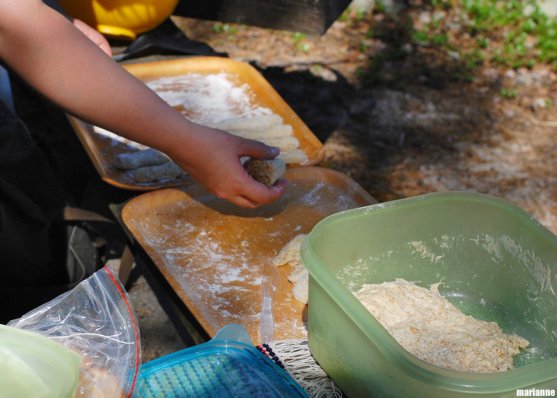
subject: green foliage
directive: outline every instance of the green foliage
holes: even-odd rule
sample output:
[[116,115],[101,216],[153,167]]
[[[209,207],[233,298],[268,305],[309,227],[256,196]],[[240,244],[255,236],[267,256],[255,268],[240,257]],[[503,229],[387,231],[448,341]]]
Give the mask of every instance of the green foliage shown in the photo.
[[306,39],[307,35],[304,33],[298,32],[294,32],[293,34],[293,38],[295,42],[295,43],[299,43],[305,39]]
[[485,58],[484,54],[479,50],[477,49],[473,49],[471,50],[463,53],[462,56],[463,61],[464,60],[465,64],[468,69],[473,69],[482,65],[484,64]]
[[[457,50],[468,66],[474,67],[487,61],[511,67],[530,67],[538,63],[551,63],[557,67],[557,20],[549,18],[538,6],[536,0],[430,0],[431,11],[442,11],[450,16],[454,28],[455,21],[459,31],[450,37],[447,36],[447,20],[432,18],[431,22],[423,29],[413,32],[412,39],[416,44],[440,47],[452,51]],[[471,39],[463,44],[460,40],[464,36]]]
[[451,1],[449,0],[431,0],[431,3],[434,7],[442,9],[449,9],[451,6]]
[[225,23],[214,23],[212,27],[213,32],[218,33],[226,34],[230,35],[234,35],[238,32],[238,28]]
[[308,52],[310,50],[310,46],[305,40],[307,37],[306,33],[296,32],[293,35],[294,44],[297,50],[304,52]]
[[375,3],[375,12],[380,13],[384,13],[386,10],[385,6],[383,1],[379,0],[377,0]]
[[517,91],[513,89],[506,89],[504,88],[500,90],[499,94],[502,98],[509,99],[513,99],[517,97]]

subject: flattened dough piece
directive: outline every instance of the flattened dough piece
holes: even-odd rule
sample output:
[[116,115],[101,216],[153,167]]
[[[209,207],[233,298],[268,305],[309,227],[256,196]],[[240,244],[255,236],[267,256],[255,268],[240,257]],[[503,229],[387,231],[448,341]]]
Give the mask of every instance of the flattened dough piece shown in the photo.
[[301,246],[307,234],[299,234],[290,241],[282,248],[274,259],[274,263],[277,267],[289,264],[292,266],[292,270],[287,279],[293,284],[292,291],[295,298],[306,305],[308,301],[308,293],[309,275],[307,269],[305,268],[301,259]]
[[293,129],[291,125],[278,124],[280,125],[275,125],[258,129],[227,130],[232,134],[245,138],[257,140],[261,140],[267,138],[294,137]]
[[306,236],[306,234],[299,234],[293,238],[282,248],[274,259],[274,263],[277,267],[290,264],[294,266],[297,264],[301,264],[301,258],[300,251],[302,243]]
[[292,291],[295,299],[303,303],[303,304],[307,304],[308,300],[309,288],[309,274],[304,267],[304,272],[301,278],[295,282]]
[[126,174],[132,178],[137,182],[145,183],[158,181],[172,179],[185,174],[185,173],[178,165],[171,161],[158,165],[137,168],[137,169],[127,171]]
[[247,161],[245,165],[247,172],[256,180],[268,186],[272,186],[275,182],[283,176],[286,169],[285,162],[280,159],[262,160],[252,159]]
[[148,149],[131,152],[123,153],[116,156],[113,163],[115,167],[119,169],[130,170],[142,167],[162,164],[171,161],[166,155],[159,151],[151,148]]
[[308,158],[306,154],[300,149],[294,149],[294,150],[281,152],[277,157],[278,158],[284,160],[285,163],[290,164],[297,164],[304,165],[308,163]]
[[261,141],[270,146],[274,146],[278,147],[282,151],[290,151],[298,149],[300,145],[298,139],[292,136],[288,137],[287,135],[283,137],[265,137],[261,138]]
[[278,115],[273,113],[268,115],[260,115],[248,117],[240,117],[227,119],[216,123],[212,123],[211,127],[227,131],[261,130],[263,130],[273,126],[282,124],[282,118]]

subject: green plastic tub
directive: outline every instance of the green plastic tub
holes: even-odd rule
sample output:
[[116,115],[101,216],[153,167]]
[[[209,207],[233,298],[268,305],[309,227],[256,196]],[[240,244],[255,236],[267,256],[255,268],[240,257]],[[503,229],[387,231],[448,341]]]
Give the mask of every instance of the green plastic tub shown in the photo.
[[[308,236],[302,247],[302,258],[310,274],[308,322],[310,351],[323,368],[349,397],[436,397],[443,398],[476,396],[489,397],[515,397],[528,388],[557,390],[557,238],[527,213],[503,200],[481,194],[451,192],[429,194],[337,213],[319,222]],[[380,283],[402,277],[424,287],[441,281],[440,292],[465,313],[484,320],[497,322],[504,332],[517,334],[529,340],[531,346],[515,358],[515,369],[505,372],[484,374],[459,372],[440,368],[421,361],[402,348],[352,294],[365,283]]]
[[81,358],[78,354],[59,343],[49,338],[36,333],[0,324],[0,397],[5,398],[72,398],[77,388]]

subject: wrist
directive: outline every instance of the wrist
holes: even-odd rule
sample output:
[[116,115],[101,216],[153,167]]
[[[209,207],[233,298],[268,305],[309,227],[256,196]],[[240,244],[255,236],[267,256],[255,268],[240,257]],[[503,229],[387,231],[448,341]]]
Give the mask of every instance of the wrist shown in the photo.
[[172,128],[162,137],[158,136],[155,140],[157,148],[177,162],[182,164],[191,162],[199,152],[200,141],[199,138],[202,133],[200,130],[202,127],[184,118],[180,121],[179,125]]

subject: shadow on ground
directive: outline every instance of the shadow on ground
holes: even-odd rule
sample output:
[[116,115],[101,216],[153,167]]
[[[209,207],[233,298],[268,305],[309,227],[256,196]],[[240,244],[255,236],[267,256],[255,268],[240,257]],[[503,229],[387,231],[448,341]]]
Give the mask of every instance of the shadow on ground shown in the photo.
[[[351,83],[337,70],[331,69],[326,79],[308,69],[291,71],[289,67],[259,67],[259,70],[325,145],[327,152],[323,165],[339,170],[349,175],[380,200],[389,200],[409,195],[407,191],[402,192],[397,176],[399,169],[427,167],[432,165],[450,167],[460,151],[466,150],[466,144],[484,139],[491,123],[492,99],[500,89],[502,79],[472,80],[472,72],[465,63],[432,47],[416,46],[412,44],[412,25],[409,13],[416,10],[408,7],[395,17],[386,16],[381,21],[370,20],[369,31],[373,31],[374,37],[384,43],[381,49],[370,56],[365,68],[358,69],[358,83]],[[417,175],[413,192],[418,193],[421,182]]]

